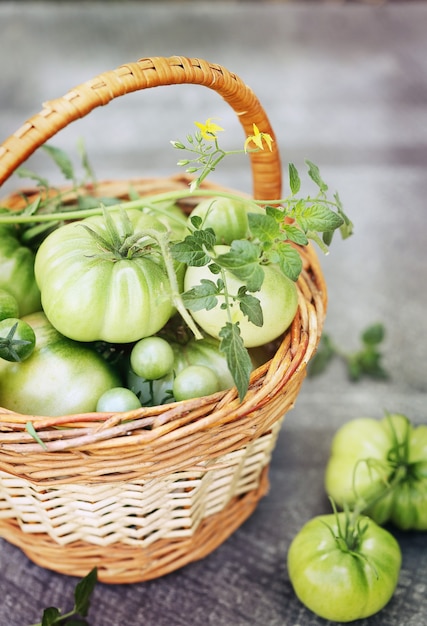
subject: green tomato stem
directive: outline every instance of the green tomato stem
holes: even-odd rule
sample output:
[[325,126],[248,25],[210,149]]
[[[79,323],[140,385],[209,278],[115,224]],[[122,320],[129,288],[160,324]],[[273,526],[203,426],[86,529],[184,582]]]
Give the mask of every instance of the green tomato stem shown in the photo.
[[184,305],[180,292],[174,264],[170,251],[169,244],[169,238],[168,234],[161,234],[155,231],[149,231],[149,233],[156,241],[160,248],[171,288],[173,302],[175,307],[197,340],[198,339],[202,339],[203,335],[196,325],[192,317]]
[[[53,624],[58,624],[62,623],[69,618],[73,617],[73,616],[77,615],[77,613],[74,608],[73,610],[63,614],[57,616],[52,623]],[[38,622],[36,623],[29,626],[42,626],[42,622]]]
[[[67,220],[79,220],[93,216],[102,215],[105,207],[101,206],[90,209],[79,209],[40,214],[25,214],[27,213],[16,214],[10,211],[0,213],[0,224],[14,224],[37,223]],[[160,207],[156,207],[156,203],[162,203],[166,201],[172,201],[185,199],[192,195],[192,190],[182,190],[170,191],[123,202],[106,207],[108,211],[120,210],[139,209],[147,207],[166,215],[170,218],[170,214],[165,210]],[[196,196],[205,197],[215,196],[227,198],[234,200],[241,200],[242,196],[234,192],[216,189],[197,189]],[[247,198],[247,202],[252,202],[256,205],[292,205],[298,202],[297,198],[288,197],[275,200],[273,199],[257,199]],[[338,207],[337,203],[325,199],[321,202],[330,206]]]
[[[173,192],[167,192],[116,204],[106,207],[101,206],[91,209],[83,209],[72,211],[65,211],[35,215],[19,214],[15,214],[12,212],[0,213],[0,224],[18,224],[67,220],[81,220],[87,217],[102,215],[104,210],[111,211],[135,209],[141,209],[147,206],[154,205],[170,200],[178,200],[188,198],[192,193],[188,190],[177,190]],[[242,199],[240,195],[230,192],[205,189],[201,189],[197,191],[197,196],[210,196],[214,195],[234,199]],[[260,202],[251,200],[257,204]],[[161,212],[163,210],[155,208]]]

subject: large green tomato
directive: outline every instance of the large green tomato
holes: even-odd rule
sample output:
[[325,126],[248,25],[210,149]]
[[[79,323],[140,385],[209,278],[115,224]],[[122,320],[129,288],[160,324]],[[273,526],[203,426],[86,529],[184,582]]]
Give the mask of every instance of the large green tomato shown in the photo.
[[[232,319],[233,323],[239,322],[240,330],[244,345],[249,348],[263,345],[279,337],[290,325],[296,313],[298,305],[298,295],[295,283],[283,274],[276,265],[265,265],[264,270],[264,279],[260,290],[251,294],[259,299],[263,314],[263,325],[259,327],[252,323],[241,311],[237,303],[233,304]],[[225,300],[224,296],[218,296],[218,303],[214,308],[191,311],[191,315],[204,332],[218,339],[220,330],[228,321],[227,311],[221,308]],[[207,266],[187,266],[184,281],[184,287],[186,291],[200,284],[203,279],[212,280],[214,277]],[[228,271],[224,271],[228,290],[231,295],[236,295],[244,283]],[[226,246],[216,246],[215,250],[222,255],[230,248]]]
[[[36,278],[42,294],[43,309],[53,326],[64,335],[78,341],[106,341],[112,343],[128,343],[153,334],[165,325],[173,312],[173,305],[170,285],[161,255],[147,248],[141,253],[131,245],[135,234],[143,235],[150,231],[161,234],[166,232],[166,227],[154,217],[135,210],[127,211],[128,224],[120,212],[111,212],[110,216],[117,234],[111,233],[111,226],[103,216],[92,217],[60,227],[49,235],[41,245],[36,255],[35,270]],[[93,237],[89,228],[106,241],[100,241]]]
[[5,290],[15,297],[18,304],[20,315],[25,315],[40,310],[41,306],[40,296],[40,292],[34,276],[34,253],[27,247],[21,244],[19,237],[19,231],[17,226],[0,224],[0,288]]
[[414,427],[404,415],[394,414],[379,420],[368,418],[359,418],[346,423],[336,433],[332,443],[331,455],[326,468],[325,483],[327,493],[333,498],[337,505],[342,506],[345,502],[352,506],[357,498],[365,501],[367,505],[366,512],[379,524],[391,522],[401,529],[427,530],[427,424]]
[[248,220],[248,213],[265,213],[264,209],[253,202],[243,199],[234,199],[222,197],[203,199],[192,211],[189,218],[197,216],[203,220],[202,224],[202,228],[212,228],[215,232],[217,244],[231,244],[233,240],[248,238],[249,233]]
[[167,227],[171,235],[171,241],[175,241],[184,239],[189,234],[189,230],[187,224],[187,217],[181,209],[176,203],[168,201],[160,202],[161,203],[156,202],[147,207],[142,208],[143,213],[154,216]]
[[332,514],[316,517],[303,526],[290,545],[287,561],[289,576],[295,592],[302,603],[319,616],[325,619],[338,622],[347,622],[368,617],[380,611],[390,600],[397,585],[401,564],[401,552],[398,543],[392,535],[369,518],[365,517],[359,518],[359,537],[348,541],[343,538],[346,523],[344,512],[336,516]]
[[200,340],[192,339],[186,344],[181,344],[174,342],[170,342],[174,355],[174,361],[169,373],[161,378],[154,380],[148,380],[137,375],[130,366],[126,385],[139,396],[142,405],[159,405],[173,401],[173,385],[175,376],[190,366],[204,366],[211,369],[216,375],[219,385],[217,390],[224,390],[232,387],[234,382],[227,364],[226,357],[219,350],[219,343],[210,336]]
[[98,398],[109,388],[120,386],[121,382],[114,370],[107,364],[101,356],[89,347],[66,338],[53,328],[43,313],[39,312],[24,317],[23,321],[27,322],[33,329],[36,336],[36,346],[33,353],[24,362],[16,363],[0,360],[0,406],[23,414],[53,416],[95,411]]

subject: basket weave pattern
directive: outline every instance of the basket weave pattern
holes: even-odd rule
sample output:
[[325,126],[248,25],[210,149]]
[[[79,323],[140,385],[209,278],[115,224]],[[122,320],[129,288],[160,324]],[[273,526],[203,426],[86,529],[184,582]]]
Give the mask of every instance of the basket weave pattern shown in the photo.
[[[306,372],[306,366],[319,341],[325,313],[326,291],[323,276],[312,248],[303,249],[303,270],[298,281],[299,309],[293,323],[279,343],[272,359],[253,372],[247,395],[241,403],[234,388],[203,398],[116,414],[96,413],[57,417],[25,416],[0,408],[0,535],[18,546],[39,565],[79,577],[97,565],[100,581],[117,583],[141,581],[160,576],[210,553],[244,522],[268,488],[268,466],[285,413],[293,407]],[[252,134],[252,123],[274,136],[270,124],[257,98],[240,79],[223,68],[200,60],[174,57],[145,59],[104,74],[72,90],[62,98],[49,103],[0,147],[0,181],[4,182],[31,153],[67,124],[118,96],[143,88],[180,83],[197,83],[215,90],[233,107],[247,135]],[[268,200],[281,197],[281,166],[276,146],[273,152],[266,151],[251,154],[255,198]],[[128,181],[108,181],[97,186],[96,193],[125,198],[130,185],[142,195],[188,187],[189,180],[185,175],[163,179]],[[30,419],[48,449],[44,450],[26,431],[25,425]],[[21,192],[8,197],[2,204],[16,209],[22,201]]]

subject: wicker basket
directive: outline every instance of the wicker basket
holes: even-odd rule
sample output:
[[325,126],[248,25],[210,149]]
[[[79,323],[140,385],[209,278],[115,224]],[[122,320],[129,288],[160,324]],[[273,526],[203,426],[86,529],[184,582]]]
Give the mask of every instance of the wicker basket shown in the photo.
[[[323,276],[312,248],[302,250],[304,267],[298,283],[299,308],[293,323],[280,342],[272,359],[253,373],[247,397],[240,403],[235,388],[204,398],[137,410],[130,414],[86,414],[51,418],[22,415],[0,408],[0,535],[20,548],[38,565],[69,575],[82,576],[96,565],[101,582],[128,583],[159,577],[210,553],[246,520],[268,488],[268,466],[284,415],[294,404],[306,372],[306,366],[317,345],[325,316],[326,292]],[[50,102],[0,146],[0,183],[4,182],[29,155],[66,125],[118,96],[150,87],[183,83],[200,84],[217,91],[234,110],[247,136],[252,134],[252,124],[274,135],[265,113],[254,93],[235,75],[220,66],[197,59],[176,57],[143,59],[105,73],[73,89],[63,97]],[[281,195],[281,166],[276,146],[274,150],[251,154],[255,199],[279,199]],[[131,181],[140,194],[189,187],[186,175],[162,179]],[[126,197],[129,181],[111,181],[100,184],[98,194]],[[26,421],[31,420],[49,450],[44,450],[25,430]],[[20,204],[20,193],[8,196],[2,203],[12,208]],[[57,429],[58,424],[69,428]]]

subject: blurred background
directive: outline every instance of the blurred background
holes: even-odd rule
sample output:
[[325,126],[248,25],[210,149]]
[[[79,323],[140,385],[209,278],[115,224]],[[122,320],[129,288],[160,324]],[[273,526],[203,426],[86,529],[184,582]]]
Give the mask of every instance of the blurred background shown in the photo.
[[[284,561],[290,539],[306,519],[329,510],[323,489],[323,473],[333,433],[340,424],[361,414],[379,418],[386,410],[404,413],[416,422],[427,423],[426,277],[427,247],[425,199],[427,195],[427,6],[425,2],[393,1],[183,2],[178,1],[110,2],[0,2],[0,142],[11,134],[48,101],[103,72],[143,57],[180,55],[201,58],[221,64],[239,75],[259,97],[275,130],[282,157],[285,184],[288,161],[304,172],[306,158],[316,163],[332,192],[337,191],[354,225],[354,236],[346,241],[334,240],[329,256],[321,258],[329,290],[329,306],[325,329],[344,350],[358,350],[362,330],[375,321],[386,327],[382,361],[391,378],[384,382],[366,379],[358,383],[349,382],[343,365],[336,360],[322,377],[307,380],[294,410],[287,416],[271,465],[271,491],[245,526],[209,558],[161,580],[129,587],[97,587],[93,625],[110,626],[132,623],[153,626],[205,625],[226,626],[311,626],[325,623],[302,608],[291,592]],[[215,93],[198,86],[181,85],[153,89],[120,98],[64,130],[50,142],[77,156],[76,141],[82,136],[98,179],[169,175],[178,171],[171,139],[182,139],[194,130],[194,122],[219,117],[225,148],[241,147],[244,137],[235,115]],[[10,613],[9,626],[21,626],[37,619],[33,608],[67,601],[71,580],[35,567],[16,549],[3,543],[0,555],[0,601]],[[421,535],[401,537],[405,550],[403,575],[394,600],[383,613],[359,625],[426,626],[427,557]],[[237,156],[218,169],[212,180],[250,193],[251,181],[247,160]],[[56,183],[62,180],[45,155],[37,153],[26,165]],[[1,198],[24,184],[14,175],[0,190]]]

